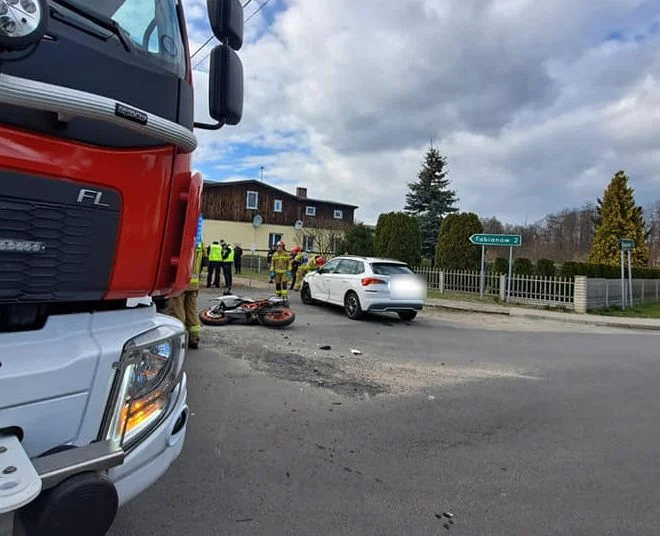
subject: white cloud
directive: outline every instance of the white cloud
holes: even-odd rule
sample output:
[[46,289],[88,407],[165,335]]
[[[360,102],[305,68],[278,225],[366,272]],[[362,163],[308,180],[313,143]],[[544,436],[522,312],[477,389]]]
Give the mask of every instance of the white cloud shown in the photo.
[[[615,170],[623,168],[630,174],[640,203],[660,197],[660,160],[656,135],[660,106],[660,35],[652,23],[658,12],[650,0],[604,0],[600,2],[505,0],[275,0],[246,25],[246,44],[240,53],[246,73],[245,117],[240,125],[215,132],[198,131],[200,145],[195,164],[224,175],[244,176],[251,167],[266,166],[266,175],[291,188],[297,184],[308,186],[309,195],[360,204],[359,218],[374,222],[379,212],[402,208],[408,182],[414,180],[429,139],[433,137],[449,160],[450,176],[461,200],[461,208],[514,221],[537,218],[548,212],[597,198]],[[186,0],[186,9],[194,42],[204,42],[202,0]],[[204,116],[207,86],[205,75],[196,72],[197,118]],[[237,145],[253,144],[258,152],[267,149],[266,156],[250,156],[230,150]],[[279,10],[269,27],[267,14],[274,6]],[[259,0],[255,0],[246,12],[256,8]]]

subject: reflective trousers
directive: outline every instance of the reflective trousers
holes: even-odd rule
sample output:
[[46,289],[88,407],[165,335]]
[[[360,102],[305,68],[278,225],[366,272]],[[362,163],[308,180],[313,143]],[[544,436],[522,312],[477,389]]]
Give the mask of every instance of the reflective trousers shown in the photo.
[[200,338],[201,325],[199,320],[197,308],[197,302],[198,290],[189,290],[169,300],[169,314],[182,322],[185,326],[188,332],[190,342],[199,342]]
[[274,280],[276,287],[276,295],[287,300],[288,296],[287,283],[286,272],[276,271],[275,274]]

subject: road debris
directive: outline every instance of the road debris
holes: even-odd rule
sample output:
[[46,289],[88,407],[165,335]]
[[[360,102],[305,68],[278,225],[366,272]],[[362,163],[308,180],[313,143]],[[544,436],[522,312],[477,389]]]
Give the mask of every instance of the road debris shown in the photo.
[[331,346],[329,345],[323,345],[318,347],[320,348],[318,349],[323,350],[331,350]]
[[358,349],[351,349],[351,353],[354,355],[362,355],[362,352]]
[[433,395],[428,395],[427,398],[429,400],[435,400],[435,396]]

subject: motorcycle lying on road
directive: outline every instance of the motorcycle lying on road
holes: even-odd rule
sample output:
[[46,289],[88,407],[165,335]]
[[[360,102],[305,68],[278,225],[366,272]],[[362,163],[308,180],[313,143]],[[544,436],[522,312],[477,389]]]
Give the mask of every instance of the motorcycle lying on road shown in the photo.
[[263,300],[258,300],[232,295],[228,295],[213,299],[218,303],[202,310],[199,314],[200,321],[205,325],[220,326],[233,322],[252,324],[258,323],[265,326],[281,328],[289,325],[295,321],[295,313],[288,307],[288,303],[283,298],[273,297]]

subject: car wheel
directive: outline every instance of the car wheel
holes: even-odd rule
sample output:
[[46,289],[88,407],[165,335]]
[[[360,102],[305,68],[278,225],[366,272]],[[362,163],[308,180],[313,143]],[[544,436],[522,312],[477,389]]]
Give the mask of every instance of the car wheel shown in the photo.
[[347,316],[353,320],[357,320],[363,317],[364,313],[361,307],[359,298],[356,293],[351,291],[346,294],[344,301],[344,308]]
[[313,305],[317,302],[313,298],[311,292],[311,290],[308,283],[304,283],[301,289],[301,300],[303,304],[309,305]]
[[417,315],[417,311],[399,311],[398,314],[401,320],[406,321],[410,321],[414,319]]

